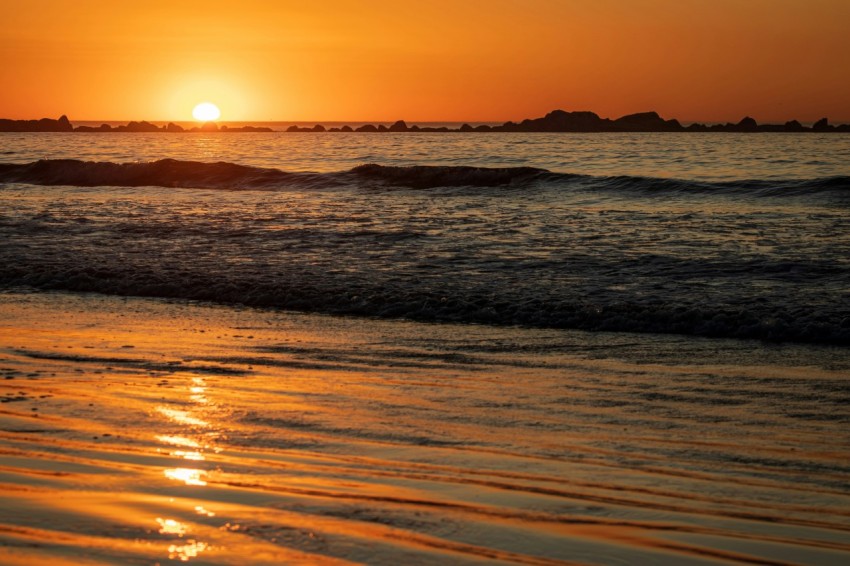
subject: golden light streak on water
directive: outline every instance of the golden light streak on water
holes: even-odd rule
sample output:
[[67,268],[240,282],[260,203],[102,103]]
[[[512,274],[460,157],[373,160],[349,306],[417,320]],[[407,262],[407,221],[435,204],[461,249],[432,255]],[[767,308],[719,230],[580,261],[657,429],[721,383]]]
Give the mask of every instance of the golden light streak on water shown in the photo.
[[202,479],[208,473],[202,470],[186,468],[170,468],[163,471],[164,475],[168,478],[177,481],[182,481],[187,485],[204,486],[208,483]]
[[192,558],[196,558],[201,552],[205,551],[209,547],[206,543],[193,540],[189,540],[183,545],[170,545],[168,550],[169,552],[169,560],[179,559],[180,561],[187,562]]
[[155,409],[157,411],[171,420],[179,424],[183,424],[189,426],[206,427],[210,426],[208,422],[192,416],[186,411],[178,410],[160,406]]
[[162,442],[176,446],[188,447],[191,448],[199,448],[200,444],[193,440],[185,437],[169,435],[157,435],[156,439]]
[[181,536],[187,532],[188,528],[186,525],[173,519],[169,519],[157,518],[156,521],[160,526],[159,533],[164,534],[171,534]]
[[191,452],[178,450],[173,452],[172,451],[172,455],[188,460],[199,461],[206,460],[203,454],[197,451]]

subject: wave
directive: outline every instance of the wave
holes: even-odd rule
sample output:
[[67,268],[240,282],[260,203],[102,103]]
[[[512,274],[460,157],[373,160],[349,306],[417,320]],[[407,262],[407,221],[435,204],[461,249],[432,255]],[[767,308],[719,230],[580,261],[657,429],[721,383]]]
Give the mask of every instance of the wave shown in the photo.
[[0,183],[20,183],[53,186],[62,185],[87,187],[104,186],[138,187],[143,186],[236,190],[243,189],[270,190],[292,188],[329,188],[343,185],[393,187],[424,189],[443,187],[506,187],[524,189],[547,187],[582,191],[628,193],[643,195],[685,195],[689,194],[738,195],[761,197],[802,196],[826,193],[844,195],[850,194],[850,175],[810,179],[744,180],[715,182],[636,176],[596,176],[556,172],[530,167],[497,168],[462,166],[389,166],[374,164],[360,165],[348,171],[331,173],[289,172],[278,169],[249,166],[226,162],[214,163],[165,159],[149,162],[125,163],[84,161],[69,159],[51,159],[22,164],[0,164]]
[[323,314],[411,320],[427,322],[474,324],[597,331],[678,334],[719,338],[752,339],[774,342],[800,342],[850,346],[850,315],[840,309],[828,311],[767,304],[688,304],[633,298],[629,300],[594,299],[566,294],[562,296],[505,293],[500,295],[486,289],[458,287],[441,292],[437,289],[373,284],[310,273],[305,267],[304,274],[289,273],[286,279],[273,280],[261,273],[238,277],[221,273],[210,275],[185,270],[176,277],[161,272],[135,268],[66,266],[58,273],[51,268],[17,265],[0,271],[0,288],[54,290],[199,301]]
[[284,172],[278,169],[248,166],[225,162],[213,163],[164,159],[151,162],[122,163],[85,161],[69,159],[51,159],[22,164],[0,164],[0,182],[55,186],[62,185],[88,187],[105,186],[137,187],[141,186],[216,189],[256,189],[328,183],[325,174]]

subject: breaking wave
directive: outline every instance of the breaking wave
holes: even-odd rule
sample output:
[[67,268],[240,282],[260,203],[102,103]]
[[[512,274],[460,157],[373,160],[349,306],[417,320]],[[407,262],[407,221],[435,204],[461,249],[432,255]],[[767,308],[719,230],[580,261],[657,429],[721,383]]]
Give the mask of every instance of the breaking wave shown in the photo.
[[0,272],[0,286],[90,292],[122,296],[139,296],[204,301],[316,313],[383,318],[402,318],[426,322],[465,323],[620,332],[667,333],[712,337],[850,345],[850,317],[846,311],[832,317],[826,308],[809,311],[791,306],[779,308],[774,304],[689,304],[632,299],[614,301],[573,296],[569,294],[541,296],[527,290],[513,291],[503,287],[500,295],[478,285],[472,288],[450,284],[444,290],[414,285],[369,285],[342,277],[324,277],[306,270],[302,275],[291,271],[284,279],[272,280],[265,274],[207,274],[184,270],[174,276],[159,270],[70,266],[57,273],[43,266],[21,265]]
[[[0,286],[196,300],[323,313],[447,322],[614,331],[667,333],[850,345],[850,263],[849,176],[806,180],[703,182],[633,176],[570,175],[527,167],[398,166],[362,165],[336,173],[289,172],[226,162],[210,163],[167,159],[144,163],[89,162],[77,160],[45,160],[23,164],[0,164],[0,214]],[[120,187],[170,187],[214,189],[194,191],[145,190],[143,195]],[[787,196],[825,195],[803,205]],[[110,186],[106,191],[76,190],[72,187]],[[29,185],[65,185],[63,192]],[[775,199],[766,208],[759,199]]]
[[486,187],[537,188],[546,186],[579,190],[638,193],[648,195],[692,194],[733,195],[740,194],[759,197],[800,196],[827,193],[850,195],[850,176],[840,176],[810,179],[746,180],[739,181],[709,182],[635,176],[596,176],[553,172],[543,169],[528,167],[497,168],[461,166],[389,166],[365,164],[344,172],[328,173],[289,172],[274,168],[255,167],[226,162],[213,163],[165,159],[149,162],[124,163],[83,161],[71,159],[53,159],[21,164],[0,164],[0,183],[20,183],[53,186],[63,185],[88,187],[103,186],[137,187],[141,186],[241,190],[271,190],[293,188],[327,188],[343,185],[360,185],[425,189],[441,187]]

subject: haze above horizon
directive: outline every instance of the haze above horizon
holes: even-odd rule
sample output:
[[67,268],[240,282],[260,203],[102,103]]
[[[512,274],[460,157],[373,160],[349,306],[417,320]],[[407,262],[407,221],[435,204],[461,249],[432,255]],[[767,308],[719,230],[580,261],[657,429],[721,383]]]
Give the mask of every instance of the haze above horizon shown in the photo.
[[839,0],[718,0],[703,3],[668,0],[548,0],[434,1],[425,6],[419,3],[331,0],[314,6],[292,1],[245,0],[237,5],[219,0],[176,2],[157,0],[136,6],[98,0],[34,0],[25,4],[0,0],[5,22],[0,30],[0,82],[11,87],[0,89],[0,113],[4,118],[23,119],[67,114],[79,121],[137,119],[187,122],[196,103],[209,100],[221,107],[221,121],[412,121],[500,122],[542,115],[554,108],[594,111],[603,116],[619,116],[651,109],[686,122],[735,122],[747,114],[761,122],[814,121],[826,115],[834,122],[850,122],[850,36],[844,27],[850,19],[850,2]]

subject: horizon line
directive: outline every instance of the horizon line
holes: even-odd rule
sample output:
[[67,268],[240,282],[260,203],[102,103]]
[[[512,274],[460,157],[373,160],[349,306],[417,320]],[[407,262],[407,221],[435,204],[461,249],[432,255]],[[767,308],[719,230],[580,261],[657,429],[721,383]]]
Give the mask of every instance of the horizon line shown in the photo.
[[[524,120],[537,118],[526,117],[518,119],[480,120],[466,119],[462,120],[440,119],[419,120],[406,118],[361,120],[349,119],[328,119],[324,120],[302,119],[235,119],[215,120],[207,121],[218,124],[277,123],[286,124],[306,123],[315,124],[324,124],[328,123],[343,124],[349,123],[356,124],[392,124],[398,121],[403,121],[409,124],[504,124],[509,122],[520,123]],[[667,118],[655,111],[647,111],[625,114],[616,118],[604,117],[593,111],[587,110],[573,110],[564,112],[592,112],[603,120],[607,119],[613,121],[623,117],[654,112],[666,120],[678,120],[682,125],[699,124],[711,125],[736,124],[745,118],[752,118],[761,125],[779,125],[796,120],[803,124],[813,124],[826,117],[830,124],[850,124],[850,118],[834,118],[826,116],[811,120],[800,120],[796,118],[790,118],[775,120],[762,120],[757,118],[752,114],[747,114],[735,120],[691,120],[676,118]],[[124,118],[119,119],[89,118],[72,118],[65,112],[56,117],[43,116],[38,118],[7,118],[0,115],[0,119],[20,121],[28,121],[44,119],[51,119],[55,120],[65,116],[72,122],[124,123],[135,122],[190,124],[196,124],[201,125],[208,122],[191,119]],[[551,110],[544,115],[556,110]]]

